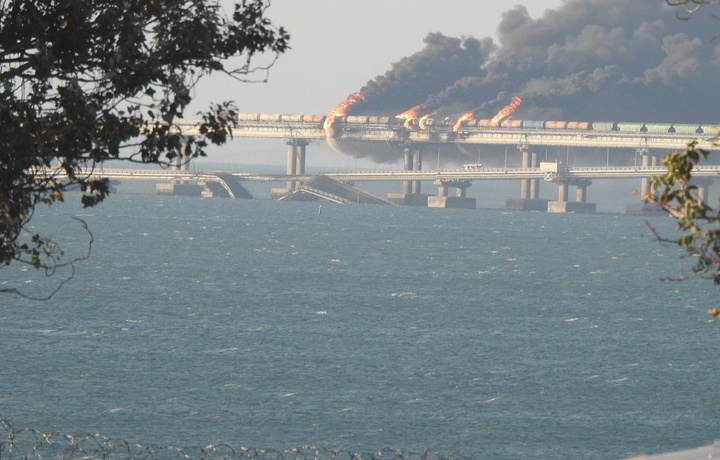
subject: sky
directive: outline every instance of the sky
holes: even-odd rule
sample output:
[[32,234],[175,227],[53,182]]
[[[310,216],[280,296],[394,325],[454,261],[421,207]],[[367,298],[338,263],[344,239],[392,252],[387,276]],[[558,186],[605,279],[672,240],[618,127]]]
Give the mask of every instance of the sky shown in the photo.
[[[242,83],[218,74],[207,77],[197,86],[193,105],[186,112],[186,119],[213,102],[232,100],[243,113],[325,114],[354,91],[361,91],[368,101],[352,108],[359,114],[398,114],[419,103],[427,113],[456,116],[469,110],[489,118],[517,94],[525,101],[515,114],[520,119],[603,121],[684,122],[717,123],[714,110],[717,105],[714,76],[720,72],[720,51],[709,42],[720,26],[706,16],[680,22],[663,0],[536,0],[500,1],[456,0],[440,3],[426,0],[314,0],[306,2],[273,0],[265,15],[275,24],[289,30],[291,47],[268,72],[255,75],[265,83]],[[229,162],[238,165],[285,165],[286,147],[282,141],[235,139],[226,146],[211,150],[211,161]],[[370,154],[332,151],[323,141],[314,141],[308,148],[307,166],[346,168],[377,166],[378,161]],[[223,0],[231,10],[232,0]]]
[[[516,4],[523,4],[533,17],[541,17],[545,10],[562,5],[562,0],[522,0],[515,2],[491,0],[453,0],[446,2],[423,0],[316,0],[300,2],[296,0],[272,0],[267,16],[276,25],[285,27],[291,35],[289,50],[279,58],[267,77],[267,83],[241,83],[220,75],[207,76],[197,87],[193,104],[186,112],[186,119],[206,108],[210,101],[233,100],[241,112],[257,113],[325,114],[349,94],[358,90],[370,80],[386,72],[393,63],[422,49],[424,38],[431,32],[439,32],[452,37],[495,37],[502,13]],[[286,147],[281,140],[259,141],[236,139],[224,147],[212,149],[209,161],[229,162],[241,166],[245,164],[285,164]],[[358,167],[357,160],[337,153],[316,141],[308,147],[308,167]],[[361,166],[375,165],[370,161],[364,161]],[[234,2],[225,0],[229,6]]]

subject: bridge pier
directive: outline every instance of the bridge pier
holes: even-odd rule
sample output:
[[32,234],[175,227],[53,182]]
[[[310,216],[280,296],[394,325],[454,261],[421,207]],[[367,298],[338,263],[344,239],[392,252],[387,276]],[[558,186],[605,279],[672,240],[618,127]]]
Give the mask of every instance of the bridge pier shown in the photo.
[[[168,183],[156,183],[156,193],[166,195],[200,196],[204,189],[199,185],[195,183],[190,183],[186,180],[173,179]],[[188,170],[188,160],[182,156],[182,151],[185,147],[184,142],[176,152],[177,156],[170,162],[170,171],[183,172]]]
[[[428,195],[421,193],[421,181],[417,180],[405,180],[403,183],[403,189],[402,193],[388,193],[388,200],[393,203],[401,205],[422,206],[428,206]],[[404,171],[422,171],[422,149],[419,147],[414,148],[409,147],[405,147],[404,152]]]
[[[582,212],[589,213],[594,213],[596,210],[596,203],[586,203],[587,193],[587,187],[593,183],[590,179],[579,179],[575,180],[555,180],[558,184],[558,201],[548,201],[546,211],[556,213]],[[570,186],[576,186],[576,201],[572,202],[568,200]]]
[[[521,195],[519,199],[510,198],[506,200],[506,209],[519,210],[548,211],[548,200],[539,200],[539,179],[523,179],[521,182]],[[529,149],[527,145],[518,145],[518,149],[520,150],[522,155],[521,165],[521,169],[538,168],[538,160],[537,155],[534,151],[529,153]]]
[[[429,196],[427,199],[427,206],[434,208],[463,208],[476,209],[476,198],[467,197],[467,188],[472,185],[472,181],[454,180],[448,181],[435,181],[434,183],[438,188],[438,196]],[[451,188],[455,188],[455,196],[450,196],[449,192]]]
[[[288,146],[287,155],[287,164],[286,173],[289,175],[301,175],[305,174],[306,147],[310,142],[306,139],[302,139],[294,138],[285,142]],[[299,181],[287,181],[287,188],[291,190],[297,187]]]
[[[639,154],[641,157],[641,164],[643,168],[650,166],[657,166],[657,157],[649,154],[649,149],[644,147],[636,148],[636,154]],[[648,178],[641,178],[641,196],[644,200],[644,198],[647,194],[649,190],[648,188],[649,180]]]
[[[305,175],[306,153],[306,148],[309,144],[309,140],[302,138],[293,138],[286,141],[287,148],[286,175]],[[274,198],[279,198],[294,190],[299,185],[299,181],[295,180],[287,180],[285,188],[271,188],[271,196]]]
[[695,185],[697,188],[697,196],[698,200],[703,202],[707,202],[708,194],[708,187],[714,183],[714,179],[706,177],[702,178],[694,177],[691,180],[691,185]]
[[[653,203],[645,203],[644,200],[650,191],[648,178],[641,178],[640,197],[640,203],[631,203],[626,205],[626,213],[633,214],[640,214],[661,212],[662,210],[658,206]],[[658,166],[658,156],[652,155],[647,147],[639,147],[635,149],[635,154],[641,156],[641,166],[644,168],[651,166],[655,167]]]

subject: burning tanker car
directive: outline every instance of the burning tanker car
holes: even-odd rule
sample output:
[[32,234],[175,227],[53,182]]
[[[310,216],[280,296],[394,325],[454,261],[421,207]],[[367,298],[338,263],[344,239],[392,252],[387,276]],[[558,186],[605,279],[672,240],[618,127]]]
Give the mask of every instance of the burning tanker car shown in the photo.
[[626,122],[608,122],[537,120],[527,120],[515,119],[511,116],[522,104],[522,99],[516,96],[492,118],[477,118],[475,112],[468,112],[457,118],[443,117],[437,118],[430,114],[419,116],[423,106],[419,105],[393,117],[364,115],[345,115],[348,109],[365,98],[359,93],[353,93],[347,99],[331,110],[323,122],[323,126],[329,139],[337,137],[346,129],[353,129],[359,125],[387,127],[394,130],[432,130],[458,133],[462,128],[492,128],[556,130],[633,132],[696,134],[707,133],[716,133],[717,125],[644,123]]
[[430,116],[403,118],[398,116],[342,115],[325,116],[320,115],[240,113],[235,117],[238,122],[245,124],[257,124],[278,123],[292,125],[296,124],[317,129],[324,129],[330,137],[340,137],[344,131],[366,128],[389,129],[394,131],[423,130],[431,130],[445,132],[458,132],[463,129],[524,129],[553,130],[633,132],[695,134],[710,133],[715,134],[717,125],[616,122],[560,121],[546,120],[526,120],[506,118],[499,121],[494,118],[477,118],[470,116],[456,119],[445,117],[437,118]]
[[[274,125],[286,126],[289,131],[299,128],[310,128],[324,131],[327,144],[336,151],[359,158],[369,158],[379,163],[392,163],[402,158],[403,147],[394,143],[368,141],[364,142],[346,140],[343,135],[352,133],[378,131],[394,131],[397,139],[410,132],[427,132],[460,137],[479,131],[531,130],[587,132],[609,132],[666,134],[670,133],[685,134],[717,134],[717,125],[648,123],[638,122],[532,120],[513,118],[513,111],[523,103],[518,96],[491,118],[478,117],[473,111],[458,117],[444,117],[431,114],[419,115],[420,110],[417,106],[396,116],[372,115],[347,115],[342,111],[352,104],[346,104],[330,111],[328,115],[239,113],[234,116],[240,124],[265,128]],[[429,149],[438,152],[438,164],[451,165],[480,160],[478,150],[463,144],[437,144]],[[507,163],[507,155],[503,156],[498,149],[486,146],[482,150],[482,163],[491,166],[513,165],[513,158]],[[605,149],[581,152],[589,166],[606,164],[607,156]],[[616,156],[615,162],[619,165],[632,164],[634,157],[632,153]],[[545,151],[546,158],[564,159],[566,154],[563,148],[561,152]],[[358,97],[355,101],[363,101]]]

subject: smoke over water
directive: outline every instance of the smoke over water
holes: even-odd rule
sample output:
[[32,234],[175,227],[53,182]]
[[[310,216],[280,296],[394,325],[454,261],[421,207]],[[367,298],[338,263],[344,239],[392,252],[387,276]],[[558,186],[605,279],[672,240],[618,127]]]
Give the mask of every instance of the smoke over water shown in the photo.
[[711,11],[702,11],[688,22],[676,18],[677,9],[668,7],[663,0],[568,0],[562,7],[547,11],[543,17],[536,19],[530,17],[525,7],[518,6],[504,13],[498,29],[499,43],[489,38],[451,38],[435,32],[428,35],[421,50],[394,63],[385,74],[376,77],[358,91],[365,99],[347,108],[347,115],[397,115],[417,106],[418,116],[428,115],[456,119],[471,111],[476,118],[491,118],[516,95],[522,98],[522,104],[512,116],[517,119],[536,120],[661,122],[714,124],[718,122],[717,76],[720,72],[720,47],[710,41],[720,29],[720,23],[711,17]]

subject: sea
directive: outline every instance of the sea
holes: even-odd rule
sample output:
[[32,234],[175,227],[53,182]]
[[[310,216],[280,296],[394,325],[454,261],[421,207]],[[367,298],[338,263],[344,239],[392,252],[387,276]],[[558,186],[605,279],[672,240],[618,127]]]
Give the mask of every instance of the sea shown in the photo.
[[472,210],[285,202],[156,195],[149,186],[131,185],[120,189],[97,208],[83,209],[71,193],[63,204],[37,210],[30,230],[51,234],[68,258],[84,256],[92,238],[90,258],[47,274],[17,263],[1,269],[0,289],[17,289],[26,296],[51,298],[37,301],[15,294],[0,294],[0,417],[7,429],[78,435],[90,433],[147,446],[204,446],[210,444],[277,450],[313,445],[324,452],[403,452],[406,460],[428,452],[459,459],[610,459],[696,448],[720,440],[720,358],[717,347],[720,325],[706,311],[717,306],[719,288],[706,279],[674,280],[693,266],[675,244],[662,244],[656,236],[675,237],[675,223],[664,214],[636,215],[603,211],[593,214],[555,214],[515,211],[490,206]]

